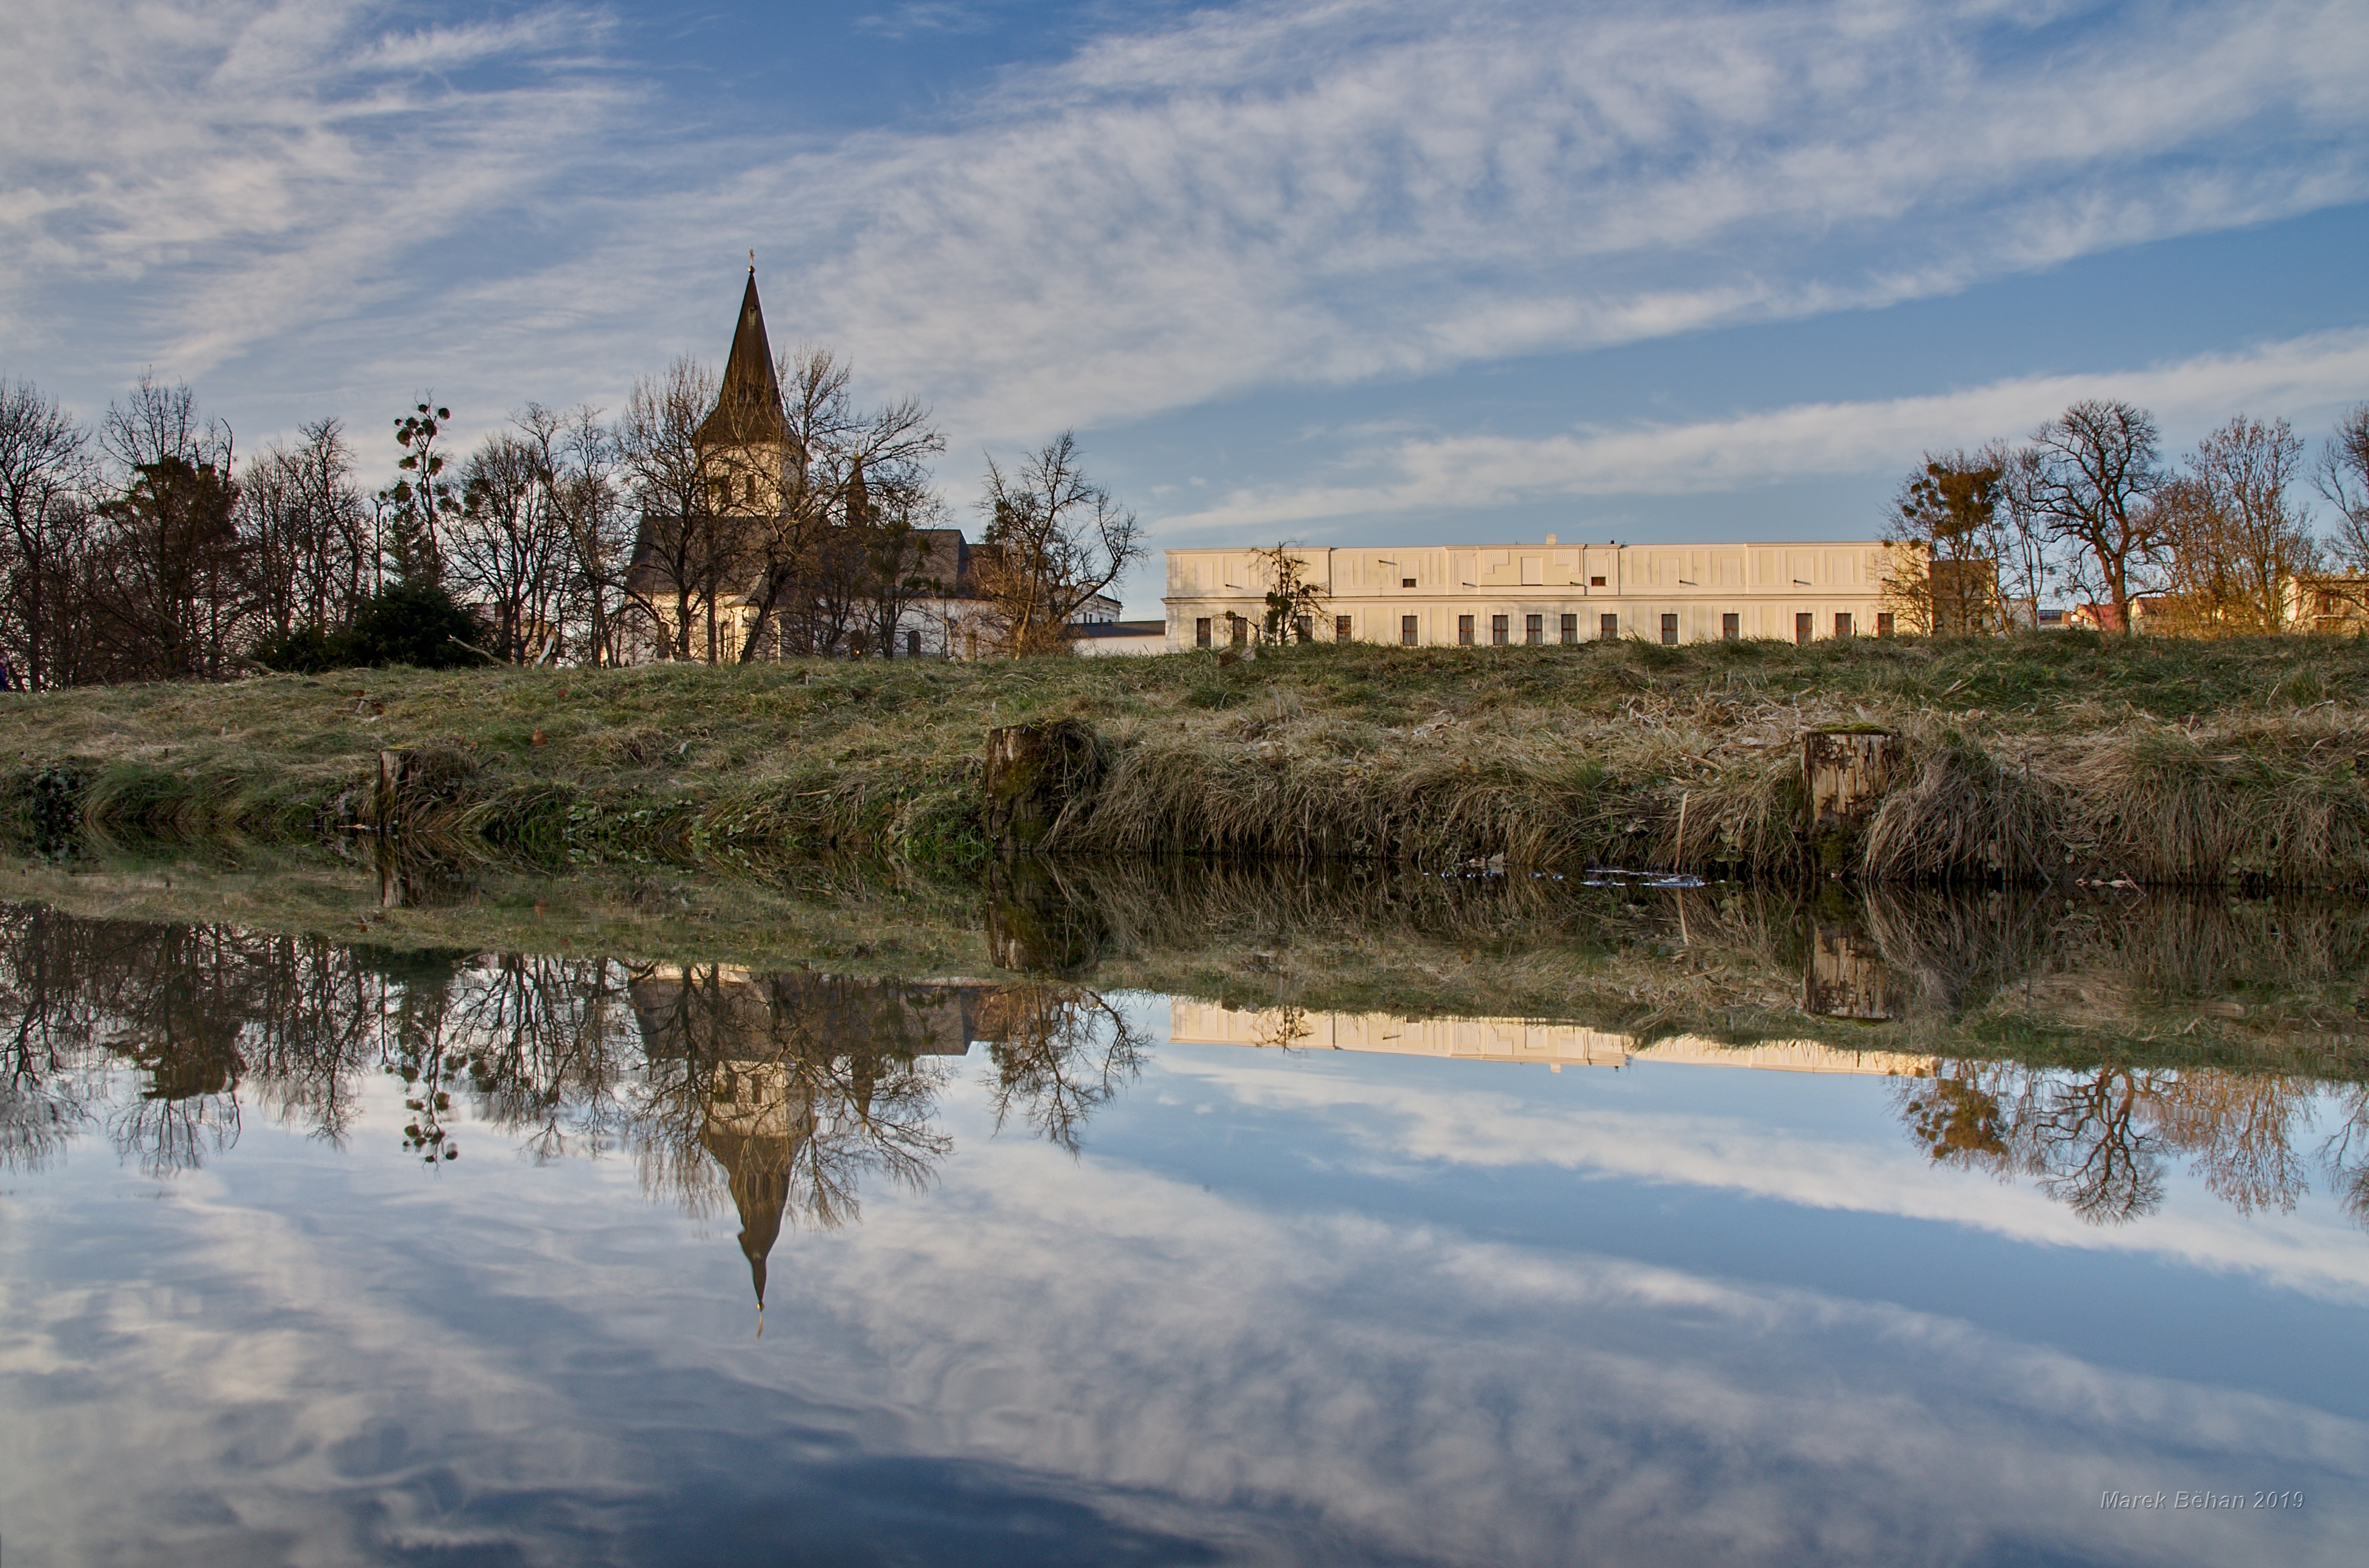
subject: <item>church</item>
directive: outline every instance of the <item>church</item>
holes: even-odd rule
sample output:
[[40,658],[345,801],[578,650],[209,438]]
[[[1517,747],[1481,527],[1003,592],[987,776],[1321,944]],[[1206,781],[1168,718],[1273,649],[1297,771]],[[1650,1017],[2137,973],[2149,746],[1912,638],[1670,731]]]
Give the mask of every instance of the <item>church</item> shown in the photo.
[[[627,579],[629,631],[623,648],[629,663],[677,659],[728,664],[803,655],[907,658],[978,658],[997,651],[996,625],[978,576],[992,547],[969,542],[959,528],[927,527],[911,530],[894,579],[925,586],[867,603],[864,555],[855,529],[877,518],[860,465],[826,480],[821,536],[792,545],[792,477],[805,472],[812,455],[797,451],[751,265],[715,404],[676,444],[679,477],[665,498],[647,494]],[[1097,595],[1075,627],[1086,651],[1104,651],[1117,627],[1118,601]],[[1138,642],[1160,640],[1161,625],[1125,628]]]

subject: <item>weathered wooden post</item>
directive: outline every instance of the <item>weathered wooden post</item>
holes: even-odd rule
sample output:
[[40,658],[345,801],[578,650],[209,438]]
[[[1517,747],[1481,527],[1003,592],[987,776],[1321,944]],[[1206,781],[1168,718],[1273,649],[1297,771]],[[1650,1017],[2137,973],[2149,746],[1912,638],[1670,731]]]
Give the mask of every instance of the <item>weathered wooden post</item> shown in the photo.
[[399,795],[406,759],[401,750],[383,750],[377,753],[378,768],[373,800],[372,821],[382,834],[392,831],[396,825]]
[[1803,778],[1809,846],[1820,870],[1840,875],[1852,869],[1861,836],[1878,803],[1892,783],[1900,749],[1895,734],[1868,725],[1809,730],[1803,737]]
[[1027,851],[1042,846],[1067,807],[1090,796],[1100,779],[1101,753],[1092,728],[1077,720],[1063,720],[1052,723],[1010,726],[990,730],[984,764],[985,830],[990,841],[1002,851]]

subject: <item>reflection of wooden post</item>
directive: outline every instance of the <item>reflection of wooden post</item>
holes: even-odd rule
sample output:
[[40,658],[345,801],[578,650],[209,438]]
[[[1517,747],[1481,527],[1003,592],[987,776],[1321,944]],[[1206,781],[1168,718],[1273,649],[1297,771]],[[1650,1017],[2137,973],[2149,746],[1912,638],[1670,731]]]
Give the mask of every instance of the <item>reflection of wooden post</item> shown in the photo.
[[1893,1017],[1889,973],[1874,943],[1866,935],[1845,927],[1813,923],[1805,970],[1803,1012],[1818,1016],[1875,1021]]
[[379,883],[379,904],[382,909],[405,908],[410,902],[406,883],[395,846],[383,835],[375,843],[375,864]]
[[1809,731],[1803,737],[1803,777],[1809,841],[1819,868],[1834,873],[1850,869],[1860,836],[1893,779],[1899,749],[1896,735],[1871,728]]

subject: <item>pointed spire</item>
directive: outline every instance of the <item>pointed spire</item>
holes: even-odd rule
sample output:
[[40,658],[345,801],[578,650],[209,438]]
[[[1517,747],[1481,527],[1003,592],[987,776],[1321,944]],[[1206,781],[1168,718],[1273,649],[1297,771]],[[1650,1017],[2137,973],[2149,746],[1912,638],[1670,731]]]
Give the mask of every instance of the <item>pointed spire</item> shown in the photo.
[[701,444],[720,447],[787,443],[787,428],[781,411],[781,395],[760,303],[752,254],[747,282],[715,409],[701,426]]

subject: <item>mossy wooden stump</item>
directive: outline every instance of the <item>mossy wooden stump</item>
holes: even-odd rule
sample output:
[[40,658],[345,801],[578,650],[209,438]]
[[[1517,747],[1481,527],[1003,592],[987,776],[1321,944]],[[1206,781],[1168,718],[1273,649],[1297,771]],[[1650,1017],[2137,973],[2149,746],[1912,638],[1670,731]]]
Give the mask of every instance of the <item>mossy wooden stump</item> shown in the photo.
[[1092,728],[1073,719],[1051,723],[1001,727],[989,732],[984,768],[985,834],[1000,851],[1027,851],[1044,848],[1066,809],[1088,800],[1101,778],[1101,752]]
[[1803,736],[1803,784],[1807,812],[1806,837],[1814,865],[1823,873],[1846,874],[1856,868],[1861,839],[1874,811],[1893,782],[1901,749],[1895,734],[1871,727],[1851,727],[1808,731]]

